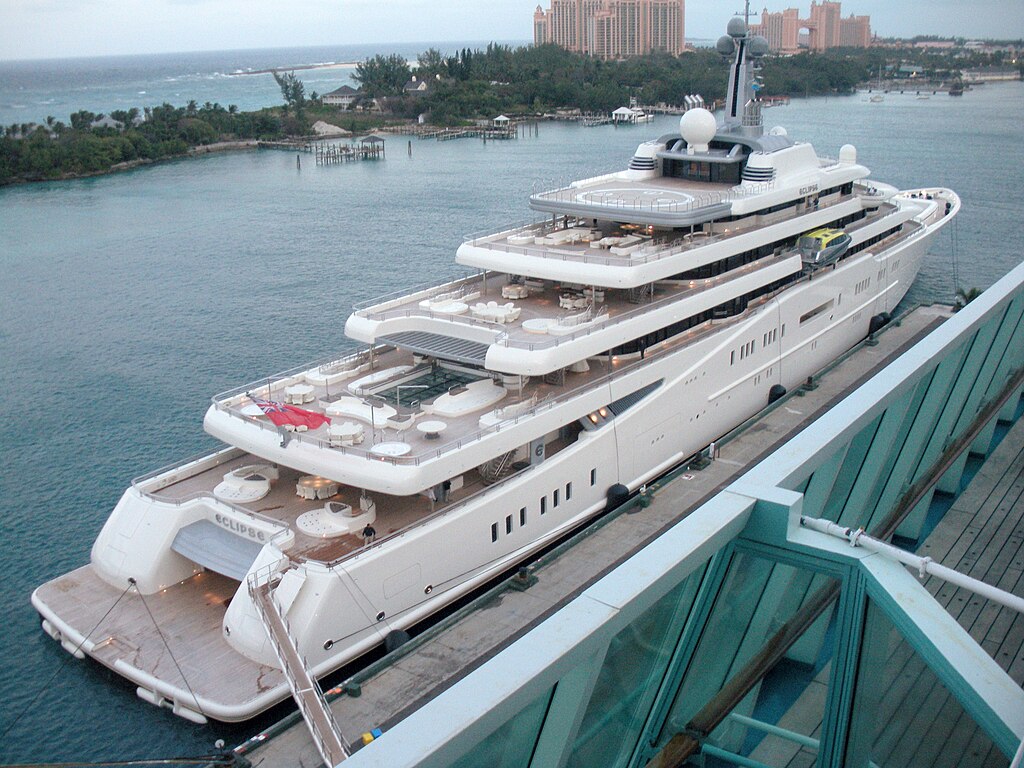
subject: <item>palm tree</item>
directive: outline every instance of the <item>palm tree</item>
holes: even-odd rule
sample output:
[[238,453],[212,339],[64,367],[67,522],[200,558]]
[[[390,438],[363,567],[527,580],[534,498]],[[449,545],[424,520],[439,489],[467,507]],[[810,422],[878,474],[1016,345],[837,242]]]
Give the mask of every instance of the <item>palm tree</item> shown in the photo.
[[982,291],[976,287],[972,287],[966,290],[962,287],[957,289],[954,305],[954,311],[958,311],[966,306],[972,301],[981,295]]

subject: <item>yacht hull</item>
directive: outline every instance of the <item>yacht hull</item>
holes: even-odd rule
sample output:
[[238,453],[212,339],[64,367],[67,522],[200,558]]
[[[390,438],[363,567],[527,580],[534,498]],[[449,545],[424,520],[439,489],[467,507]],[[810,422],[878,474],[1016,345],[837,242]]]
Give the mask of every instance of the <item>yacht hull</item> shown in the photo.
[[[621,483],[632,491],[687,459],[764,408],[774,387],[794,388],[863,339],[876,315],[892,312],[909,288],[935,235],[952,218],[948,215],[926,223],[919,232],[880,253],[864,251],[818,271],[737,317],[711,321],[690,339],[675,339],[645,351],[646,363],[608,381],[602,402],[611,402],[647,387],[649,391],[635,404],[594,429],[581,432],[572,443],[550,457],[423,521],[333,563],[310,562],[278,568],[286,546],[270,532],[248,575],[253,579],[262,571],[290,581],[282,609],[296,635],[297,646],[316,676],[327,674],[381,643],[389,631],[410,627],[561,538],[605,508],[610,487]],[[220,658],[236,660],[235,674],[254,676],[254,683],[233,697],[199,684],[183,684],[160,653],[160,661],[143,661],[138,649],[117,649],[118,642],[90,634],[91,625],[68,618],[66,582],[43,585],[31,597],[48,633],[76,655],[88,655],[136,683],[141,697],[193,719],[244,720],[288,697],[289,691],[243,578],[204,640]],[[123,512],[107,524],[100,540],[121,537],[125,547],[153,548],[153,557],[163,557],[176,529],[194,519],[187,504],[161,510],[158,525],[150,502],[128,490]],[[109,599],[128,586],[121,573],[98,562],[79,570],[108,585]],[[198,570],[174,557],[173,578],[189,581]]]

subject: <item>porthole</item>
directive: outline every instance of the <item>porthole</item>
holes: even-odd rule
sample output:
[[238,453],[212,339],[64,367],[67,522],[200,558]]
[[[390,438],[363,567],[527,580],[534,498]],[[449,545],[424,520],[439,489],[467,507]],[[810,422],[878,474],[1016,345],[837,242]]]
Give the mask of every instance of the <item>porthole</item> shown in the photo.
[[381,611],[376,615],[376,619],[378,622],[384,620],[385,616],[385,612]]
[[433,589],[433,585],[427,585],[424,589],[424,594],[428,595],[432,593]]

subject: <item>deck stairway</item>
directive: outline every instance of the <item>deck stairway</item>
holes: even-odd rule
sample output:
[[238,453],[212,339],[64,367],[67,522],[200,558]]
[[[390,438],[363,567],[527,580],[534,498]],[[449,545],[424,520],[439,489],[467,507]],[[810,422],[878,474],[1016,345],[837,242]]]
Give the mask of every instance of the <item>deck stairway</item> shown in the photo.
[[295,700],[306,723],[316,746],[327,766],[332,768],[346,759],[349,755],[336,722],[317,683],[309,670],[304,657],[300,654],[287,622],[276,601],[273,587],[280,579],[266,570],[249,575],[248,588],[254,604],[265,626]]
[[478,471],[483,481],[486,485],[491,485],[496,483],[512,474],[515,470],[514,461],[516,451],[513,450],[486,462],[478,467]]

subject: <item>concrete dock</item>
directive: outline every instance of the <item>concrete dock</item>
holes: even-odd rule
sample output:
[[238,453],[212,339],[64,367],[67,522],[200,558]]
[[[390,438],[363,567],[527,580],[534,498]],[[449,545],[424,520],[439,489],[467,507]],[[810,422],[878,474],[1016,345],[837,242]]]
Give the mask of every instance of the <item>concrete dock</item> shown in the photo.
[[[358,748],[362,735],[376,728],[385,730],[472,671],[692,511],[750,467],[829,409],[832,405],[948,317],[948,307],[921,307],[885,329],[874,341],[863,343],[813,379],[813,385],[792,393],[717,443],[716,459],[702,467],[682,468],[650,488],[649,506],[629,505],[627,511],[609,515],[529,568],[536,581],[518,590],[515,578],[487,594],[330,693],[331,709],[346,741]],[[255,763],[279,766],[319,766],[322,761],[301,718],[293,716],[235,748]],[[359,689],[358,697],[341,691]]]

